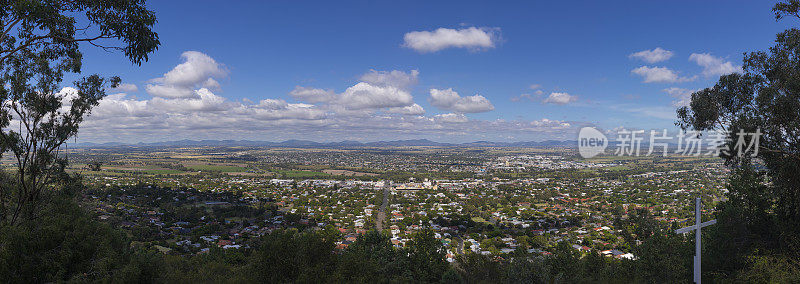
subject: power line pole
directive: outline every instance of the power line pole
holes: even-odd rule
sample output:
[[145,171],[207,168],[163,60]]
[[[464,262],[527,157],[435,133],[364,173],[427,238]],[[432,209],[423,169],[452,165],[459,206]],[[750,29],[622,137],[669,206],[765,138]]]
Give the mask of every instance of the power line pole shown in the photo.
[[694,283],[701,284],[701,228],[711,225],[715,224],[717,220],[712,220],[705,222],[701,222],[701,198],[696,198],[695,217],[695,225],[688,227],[683,228],[676,230],[676,233],[681,234],[687,233],[693,230],[697,231],[695,234],[696,242],[694,261]]

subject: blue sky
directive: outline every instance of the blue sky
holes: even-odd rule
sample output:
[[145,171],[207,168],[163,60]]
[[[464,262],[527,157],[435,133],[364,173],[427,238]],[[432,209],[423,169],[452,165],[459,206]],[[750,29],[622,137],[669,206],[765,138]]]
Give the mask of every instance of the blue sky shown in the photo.
[[[426,138],[437,141],[464,142],[479,140],[516,141],[574,138],[581,126],[596,126],[605,130],[620,127],[652,129],[673,128],[674,109],[691,91],[712,85],[721,73],[738,71],[743,52],[768,49],[777,33],[795,24],[789,19],[777,23],[771,13],[772,1],[526,1],[521,3],[413,1],[308,2],[304,1],[170,1],[149,1],[159,21],[155,28],[163,45],[141,66],[132,65],[120,54],[85,48],[84,72],[121,76],[130,87],[112,91],[83,127],[81,141],[157,141],[183,139],[241,139],[264,140],[306,139],[320,141],[360,140],[365,141]],[[631,56],[640,51],[651,51],[652,56]],[[435,89],[441,98],[431,97]],[[217,84],[206,84],[209,77]]]

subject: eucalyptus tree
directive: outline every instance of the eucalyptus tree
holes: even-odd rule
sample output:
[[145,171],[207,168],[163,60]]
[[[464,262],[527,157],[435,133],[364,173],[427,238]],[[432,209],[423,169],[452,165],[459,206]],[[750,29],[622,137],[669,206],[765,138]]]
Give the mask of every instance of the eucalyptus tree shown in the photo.
[[[736,168],[755,166],[767,181],[759,193],[772,203],[768,210],[758,211],[762,214],[774,215],[780,229],[779,246],[776,251],[789,253],[798,256],[800,251],[800,99],[800,29],[790,28],[778,34],[774,46],[765,51],[746,53],[744,57],[743,72],[721,76],[715,86],[692,93],[690,106],[678,109],[678,125],[685,129],[704,131],[716,130],[724,133],[727,141],[720,155],[727,164]],[[800,19],[800,0],[790,0],[776,4],[773,9],[776,19],[791,18]],[[732,191],[738,187],[731,187],[732,198],[749,193]]]
[[160,44],[158,35],[151,29],[156,22],[155,13],[147,8],[143,0],[0,0],[0,151],[12,155],[16,165],[15,171],[7,176],[0,186],[0,227],[11,225],[36,216],[42,200],[62,188],[69,176],[65,172],[66,160],[60,153],[66,141],[76,135],[80,124],[91,110],[104,97],[106,88],[116,86],[121,82],[118,77],[104,78],[98,75],[90,75],[76,80],[70,90],[62,86],[65,74],[80,74],[83,56],[81,50],[85,48],[97,48],[112,52],[121,52],[134,64],[141,65]]

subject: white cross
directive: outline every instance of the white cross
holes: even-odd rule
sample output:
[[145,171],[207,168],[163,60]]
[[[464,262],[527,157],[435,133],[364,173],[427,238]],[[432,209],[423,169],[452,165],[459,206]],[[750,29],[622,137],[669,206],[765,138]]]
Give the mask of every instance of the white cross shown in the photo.
[[681,234],[687,233],[691,231],[696,230],[696,244],[694,262],[694,283],[701,284],[701,237],[700,232],[701,228],[711,225],[715,224],[717,220],[712,220],[705,222],[701,222],[701,198],[696,198],[695,218],[696,220],[695,225],[688,227],[683,228],[676,230],[676,233]]

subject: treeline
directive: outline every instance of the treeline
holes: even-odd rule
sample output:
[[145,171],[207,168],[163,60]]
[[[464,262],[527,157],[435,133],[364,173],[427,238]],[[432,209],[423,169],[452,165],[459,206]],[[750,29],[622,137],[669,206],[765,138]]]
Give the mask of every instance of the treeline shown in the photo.
[[415,235],[405,248],[395,248],[387,236],[373,230],[361,236],[345,250],[335,250],[335,241],[341,237],[336,229],[299,231],[292,229],[273,232],[260,238],[255,247],[237,250],[213,248],[207,253],[187,256],[161,254],[154,249],[130,247],[130,242],[122,232],[94,220],[73,202],[63,199],[49,206],[54,213],[44,216],[41,223],[28,222],[2,231],[3,245],[0,249],[0,278],[19,283],[74,282],[198,283],[209,282],[283,283],[288,282],[321,283],[425,282],[460,283],[496,282],[513,283],[592,282],[627,282],[632,279],[653,282],[663,278],[679,281],[688,275],[685,267],[673,274],[662,273],[668,269],[653,267],[644,270],[636,268],[644,262],[615,260],[594,254],[582,256],[564,242],[554,250],[553,257],[521,253],[509,258],[496,258],[470,253],[457,257],[457,261],[451,264],[446,261],[444,247],[431,230],[422,230]]

